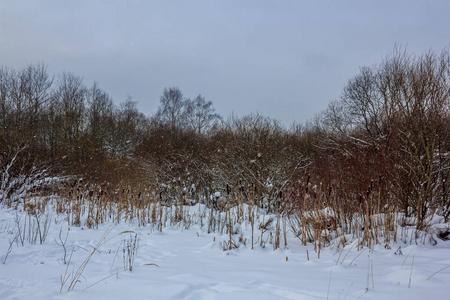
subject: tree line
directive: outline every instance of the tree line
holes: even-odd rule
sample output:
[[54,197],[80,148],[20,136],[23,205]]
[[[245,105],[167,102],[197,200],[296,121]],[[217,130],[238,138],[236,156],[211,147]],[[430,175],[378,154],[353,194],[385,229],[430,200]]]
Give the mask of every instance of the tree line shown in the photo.
[[225,197],[238,193],[270,209],[291,209],[313,195],[317,201],[336,202],[350,212],[360,209],[376,194],[378,206],[401,210],[407,215],[416,215],[419,227],[429,213],[437,212],[450,219],[450,211],[448,179],[450,174],[450,58],[448,48],[438,53],[431,51],[419,56],[396,50],[377,65],[361,68],[359,73],[347,83],[339,99],[330,102],[328,108],[304,125],[298,124],[286,129],[276,120],[256,114],[239,117],[231,116],[225,120],[216,112],[212,103],[200,95],[192,99],[184,97],[180,89],[174,87],[163,89],[158,112],[151,116],[144,116],[130,97],[118,106],[96,82],[87,87],[79,77],[67,72],[52,78],[43,64],[32,65],[20,70],[0,67],[0,167],[12,177],[44,170],[47,175],[76,175],[95,183],[107,182],[113,184],[158,185],[166,195],[185,198],[206,197],[218,191]]

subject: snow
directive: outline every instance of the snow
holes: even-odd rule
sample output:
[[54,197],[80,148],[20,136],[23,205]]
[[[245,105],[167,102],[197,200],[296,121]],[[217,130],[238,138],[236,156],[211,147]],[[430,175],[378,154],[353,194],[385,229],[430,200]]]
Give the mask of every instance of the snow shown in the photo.
[[[52,212],[52,221],[45,243],[37,244],[14,242],[5,264],[0,264],[0,299],[202,299],[415,299],[447,299],[450,268],[433,275],[436,272],[450,265],[450,242],[438,241],[437,245],[412,245],[401,242],[386,248],[383,244],[375,246],[373,251],[366,248],[357,252],[356,246],[349,245],[344,248],[329,247],[321,250],[319,259],[313,245],[302,246],[299,240],[289,233],[287,249],[280,248],[274,251],[272,247],[261,248],[258,244],[251,249],[251,225],[245,222],[233,230],[240,233],[233,237],[236,242],[241,233],[248,241],[235,250],[223,251],[223,242],[229,241],[229,235],[212,232],[208,234],[206,228],[198,224],[187,227],[179,224],[163,228],[161,233],[151,225],[142,226],[126,223],[101,225],[98,229],[88,229],[84,227],[68,227],[65,215]],[[16,213],[20,217],[22,213],[12,209],[1,208],[0,213],[0,258],[3,263],[10,241],[14,239],[16,230]],[[124,271],[123,256],[124,245],[136,235],[139,241],[133,271]],[[74,289],[67,292],[71,277],[91,253],[93,254]],[[72,249],[73,253],[68,265],[63,262],[64,251],[59,239],[60,231],[63,241],[68,231],[66,246],[68,262]],[[60,292],[61,279],[65,272],[71,276]],[[95,250],[96,245],[107,232],[104,243]],[[190,210],[198,212],[201,208],[194,206]]]

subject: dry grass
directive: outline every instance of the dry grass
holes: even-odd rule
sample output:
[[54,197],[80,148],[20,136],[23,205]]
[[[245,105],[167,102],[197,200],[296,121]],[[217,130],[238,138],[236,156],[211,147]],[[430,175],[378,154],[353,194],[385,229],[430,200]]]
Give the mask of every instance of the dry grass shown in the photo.
[[[22,203],[9,203],[8,206],[24,211],[29,215],[19,227],[20,231],[19,237],[22,243],[26,239],[33,243],[44,243],[50,219],[48,209],[66,215],[67,226],[81,226],[89,228],[99,228],[100,224],[126,222],[141,226],[149,226],[152,230],[163,231],[166,226],[175,226],[181,229],[188,229],[194,224],[198,224],[209,233],[216,232],[229,235],[223,250],[235,249],[248,241],[234,229],[247,223],[251,228],[251,249],[256,245],[263,247],[270,245],[275,250],[281,247],[287,248],[288,232],[290,231],[305,245],[312,244],[319,258],[321,249],[334,245],[342,248],[357,239],[357,249],[372,248],[378,244],[387,247],[396,241],[398,224],[403,225],[399,236],[406,242],[425,242],[426,232],[418,232],[414,227],[414,219],[402,217],[395,208],[388,205],[381,206],[381,188],[375,189],[371,188],[365,197],[361,195],[353,205],[340,205],[338,197],[320,184],[314,187],[308,180],[307,187],[299,196],[300,201],[294,202],[293,209],[284,209],[287,199],[280,200],[276,214],[268,214],[268,208],[261,207],[269,199],[258,199],[252,185],[240,185],[236,191],[231,190],[224,203],[219,206],[208,197],[197,196],[194,201],[178,187],[171,190],[164,186],[155,184],[147,185],[123,182],[114,187],[109,185],[90,185],[80,180],[58,188],[54,188],[54,195],[50,196],[38,192],[23,199]],[[189,207],[194,203],[205,204],[195,211]],[[83,265],[74,277],[81,276]],[[73,289],[75,282],[68,289]]]

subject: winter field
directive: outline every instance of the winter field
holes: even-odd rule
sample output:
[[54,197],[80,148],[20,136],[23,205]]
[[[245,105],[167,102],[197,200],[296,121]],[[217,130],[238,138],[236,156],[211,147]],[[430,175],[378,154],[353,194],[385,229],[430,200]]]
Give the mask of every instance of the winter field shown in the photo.
[[[95,82],[89,85],[73,73],[51,74],[44,62],[18,69],[0,65],[0,299],[265,299],[449,299],[450,257],[450,53],[448,46],[439,52],[431,50],[420,55],[410,54],[400,45],[379,64],[362,67],[327,107],[304,124],[295,122],[289,127],[270,117],[255,113],[239,116],[246,109],[260,108],[247,103],[226,118],[217,113],[212,101],[202,96],[188,97],[176,86],[163,88],[157,111],[151,115],[140,111],[132,96],[119,104]],[[294,110],[294,104],[303,97],[292,97],[273,85],[277,97],[270,97],[271,106]],[[228,91],[217,98],[223,104],[234,98],[226,84],[222,86]],[[255,87],[239,80],[239,84],[250,90]],[[308,105],[320,99],[305,97]],[[319,70],[329,62],[320,58]]]
[[[150,204],[148,211],[136,209],[120,214],[108,210],[108,216],[91,217],[94,211],[87,207],[77,212],[69,209],[59,213],[62,199],[46,199],[38,210],[37,199],[27,199],[26,210],[33,206],[34,213],[26,214],[22,204],[8,208],[5,204],[0,210],[0,299],[259,299],[448,299],[448,284],[450,280],[450,242],[437,238],[438,228],[448,228],[438,217],[427,221],[431,224],[428,233],[419,236],[412,226],[398,227],[396,241],[372,243],[370,247],[364,245],[359,234],[336,236],[321,246],[321,241],[311,240],[304,246],[294,222],[279,215],[266,214],[258,208],[240,204],[222,212],[199,204],[191,206],[160,206],[156,203]],[[97,224],[91,220],[103,219]]]

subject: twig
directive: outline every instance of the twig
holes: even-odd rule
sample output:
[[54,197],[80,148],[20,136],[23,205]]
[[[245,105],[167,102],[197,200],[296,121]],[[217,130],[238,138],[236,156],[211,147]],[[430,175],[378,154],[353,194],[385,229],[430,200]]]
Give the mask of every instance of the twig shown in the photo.
[[93,286],[111,277],[119,274],[120,273],[125,272],[123,271],[117,271],[117,272],[107,276],[107,277],[104,278],[90,285],[83,289],[83,291],[84,291]]
[[59,234],[59,238],[60,242],[57,241],[55,237],[55,243],[59,246],[63,247],[64,253],[63,259],[63,263],[66,264],[66,253],[67,255],[66,244],[68,238],[69,232],[68,230],[65,238],[63,242],[61,235],[62,233],[62,226],[61,226]]
[[337,260],[336,265],[338,265],[339,261],[345,247],[344,245],[342,249],[340,252],[339,256]]
[[10,239],[9,243],[9,246],[7,252],[3,261],[2,264],[5,264],[7,259],[8,255],[11,253],[13,244],[17,239],[19,237],[20,233],[16,235],[12,241]]
[[355,245],[354,242],[342,260],[341,263],[342,264],[350,252],[354,246]]
[[67,274],[68,268],[71,261],[72,256],[74,251],[74,247],[72,247],[71,255],[70,255],[68,263],[67,263],[64,275],[61,275],[60,280],[61,280],[60,293],[61,293],[64,286],[67,281],[70,277],[70,273],[68,276]]
[[401,269],[403,269],[403,267],[406,261],[410,254],[411,254],[412,250],[408,253],[408,254],[404,260],[402,264]]
[[148,264],[144,264],[144,266],[154,266],[158,267],[160,266],[154,263],[146,263]]
[[351,265],[364,251],[368,248],[366,248],[361,252],[350,262],[348,266],[352,266]]
[[329,281],[327,295],[327,300],[329,299],[329,294],[331,282],[332,268],[330,271]]
[[346,299],[350,290],[353,285],[353,283],[352,283],[347,291],[346,295],[345,296],[344,300]]
[[415,257],[415,253],[413,256],[411,267],[410,275],[409,279],[409,283],[408,288],[412,287],[411,286],[411,279],[413,267]]
[[428,280],[435,275],[446,269],[450,267],[450,265],[447,266],[434,273],[427,278],[427,280]]

